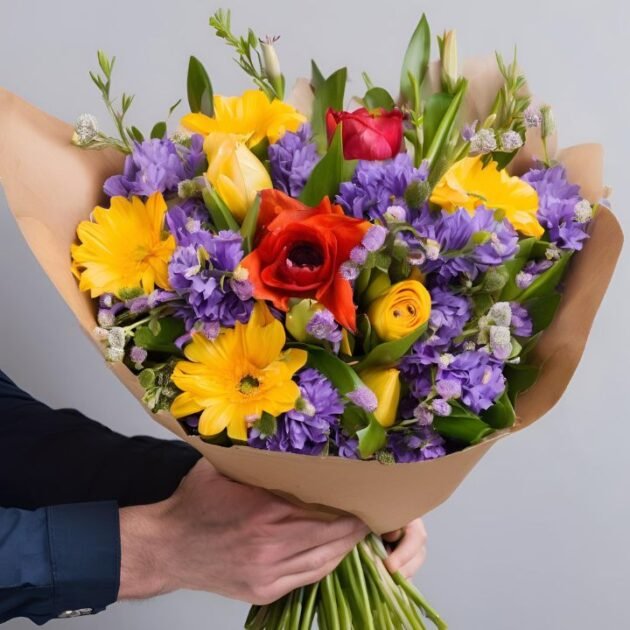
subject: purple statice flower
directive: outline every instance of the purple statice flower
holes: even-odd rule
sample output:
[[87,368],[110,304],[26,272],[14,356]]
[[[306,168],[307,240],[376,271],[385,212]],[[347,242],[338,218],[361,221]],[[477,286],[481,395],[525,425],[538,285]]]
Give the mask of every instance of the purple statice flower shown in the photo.
[[472,308],[470,299],[465,296],[457,295],[445,288],[437,286],[430,290],[432,301],[429,327],[433,334],[429,338],[428,343],[437,348],[446,348],[454,338],[461,335],[467,322],[471,319],[471,312]]
[[433,386],[432,377],[432,369],[439,363],[440,357],[440,350],[425,341],[419,341],[414,344],[410,352],[402,358],[399,367],[403,381],[407,383],[411,394],[416,401],[421,400],[430,394]]
[[200,134],[193,134],[190,138],[189,145],[176,144],[178,151],[181,157],[183,163],[186,179],[191,179],[200,174],[207,167],[206,160],[206,156],[204,150],[204,137]]
[[511,329],[514,335],[518,337],[530,337],[533,332],[533,325],[532,320],[526,308],[518,302],[512,302],[511,305],[512,314],[511,325]]
[[339,425],[334,428],[332,435],[333,441],[337,448],[337,453],[339,457],[350,459],[360,459],[359,446],[358,438],[351,436],[344,431],[340,425]]
[[203,229],[203,225],[208,222],[209,218],[208,213],[203,203],[200,199],[190,198],[170,208],[166,215],[166,223],[170,232],[175,238],[177,245],[183,246],[192,245],[202,245],[207,248],[212,235],[207,230]]
[[579,186],[570,184],[567,179],[567,174],[563,166],[559,165],[549,168],[542,167],[531,169],[521,178],[537,191],[539,199],[538,219],[547,230],[551,242],[561,249],[568,250],[582,250],[583,241],[588,238],[585,222],[581,222],[576,209],[583,200],[579,194],[580,190]]
[[374,412],[378,406],[378,400],[373,391],[366,386],[361,386],[356,389],[346,394],[346,396],[352,403],[368,412]]
[[[344,408],[340,395],[329,380],[315,369],[308,368],[299,373],[298,380],[301,396],[296,407],[279,418],[275,435],[263,439],[265,449],[269,450],[314,455],[320,454],[328,443],[332,428],[337,425]],[[261,436],[257,430],[251,429],[249,444],[261,448]]]
[[[413,222],[413,226],[428,243],[427,258],[422,267],[425,273],[437,275],[440,279],[448,281],[461,275],[474,279],[481,273],[514,257],[518,246],[518,234],[507,220],[497,221],[494,212],[483,207],[478,207],[473,216],[464,209],[459,209],[453,212],[439,211],[435,212],[425,207]],[[479,242],[475,242],[474,235],[483,235]]]
[[444,439],[431,428],[424,426],[418,426],[408,431],[393,431],[388,433],[388,447],[397,463],[409,463],[423,461],[438,458],[446,455],[445,443]]
[[309,321],[306,327],[306,332],[316,339],[323,340],[330,342],[333,346],[334,351],[338,353],[343,336],[342,330],[340,326],[336,321],[332,313],[328,309],[323,309],[316,312]]
[[436,384],[443,379],[456,380],[461,383],[461,402],[475,413],[488,409],[505,390],[505,380],[502,369],[503,364],[482,349],[473,351],[464,351],[455,355],[448,365],[439,365],[436,376]]
[[428,174],[428,167],[425,163],[418,168],[414,167],[410,156],[406,153],[401,153],[392,159],[380,162],[374,161],[360,161],[351,181],[342,183],[340,189],[340,193],[336,198],[337,203],[341,204],[347,214],[358,218],[371,219],[379,219],[383,217],[390,206],[398,206],[407,209],[404,194],[410,183],[414,181],[426,181]]
[[242,239],[238,233],[227,230],[214,235],[207,234],[207,243],[177,247],[169,263],[169,281],[175,292],[186,301],[185,305],[177,311],[177,316],[184,320],[188,333],[195,325],[210,324],[233,327],[236,321],[244,323],[248,321],[253,308],[252,289],[250,283],[245,279],[230,278],[230,282],[226,282],[226,276],[234,272],[243,256]]
[[524,289],[530,286],[536,278],[553,265],[553,261],[549,260],[541,260],[539,261],[529,261],[517,275],[515,281],[518,288]]
[[382,248],[388,233],[388,229],[381,225],[372,225],[368,230],[362,240],[362,246],[369,252],[375,252]]
[[269,146],[268,153],[274,187],[291,196],[297,198],[301,193],[313,169],[320,158],[317,152],[316,145],[311,141],[312,131],[309,124],[304,124],[295,132],[286,132],[279,141]]
[[145,313],[163,304],[178,300],[179,296],[175,292],[167,291],[160,289],[156,289],[148,295],[142,295],[126,301],[125,306],[131,313],[136,314]]
[[[156,192],[174,192],[180,182],[193,176],[196,169],[197,151],[193,154],[193,149],[186,149],[186,154],[183,160],[178,150],[182,145],[176,145],[172,140],[165,138],[146,140],[140,143],[136,141],[131,155],[127,156],[122,174],[113,176],[107,179],[104,185],[104,191],[110,196],[124,196],[137,195],[148,196]],[[190,143],[196,147],[199,141],[195,140]]]
[[439,416],[445,417],[449,416],[452,412],[452,408],[450,404],[446,400],[442,399],[434,399],[431,404],[431,407],[434,413]]

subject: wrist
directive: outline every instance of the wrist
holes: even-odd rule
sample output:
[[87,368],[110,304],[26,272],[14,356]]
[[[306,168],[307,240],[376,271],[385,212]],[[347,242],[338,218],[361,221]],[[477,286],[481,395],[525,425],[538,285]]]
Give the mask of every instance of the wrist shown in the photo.
[[167,593],[177,589],[170,582],[168,568],[169,564],[165,557],[168,546],[168,540],[163,533],[168,532],[164,519],[169,510],[169,499],[155,504],[129,507],[119,509],[121,541],[121,559],[119,600],[130,599],[144,599]]

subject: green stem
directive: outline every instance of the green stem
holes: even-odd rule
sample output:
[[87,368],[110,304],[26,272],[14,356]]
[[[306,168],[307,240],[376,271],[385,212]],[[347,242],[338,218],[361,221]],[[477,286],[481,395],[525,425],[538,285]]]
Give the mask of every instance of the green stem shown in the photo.
[[336,572],[339,578],[341,586],[349,593],[348,602],[350,606],[353,620],[358,624],[360,622],[360,627],[365,627],[367,623],[366,620],[370,615],[369,602],[364,598],[358,582],[352,562],[350,553],[340,564]]
[[299,630],[309,630],[311,629],[315,614],[317,597],[319,592],[320,584],[316,583],[307,587],[307,591],[305,595],[304,600],[302,616],[299,627]]
[[336,571],[331,574],[337,606],[339,613],[340,630],[349,630],[352,626],[352,617],[348,602],[340,583],[337,571]]
[[284,605],[282,608],[282,612],[277,626],[270,626],[276,630],[287,630],[290,617],[295,597],[297,591],[292,591],[284,600]]
[[324,607],[324,603],[323,599],[320,599],[317,609],[317,617],[319,630],[330,630],[330,628],[327,621],[326,612]]
[[323,598],[322,600],[330,630],[341,630],[339,624],[339,614],[335,594],[333,580],[331,575],[327,575],[321,582],[321,585]]
[[302,614],[305,592],[305,588],[303,587],[296,591],[290,612],[290,616],[288,622],[288,630],[300,630],[300,621]]
[[[352,565],[350,568],[350,572],[354,569],[353,574],[356,578],[358,583],[360,600],[364,602],[369,602],[366,580],[363,570],[358,546],[352,550],[350,557]],[[375,630],[374,622],[371,610],[364,608],[367,617],[363,620],[365,623],[365,630]]]

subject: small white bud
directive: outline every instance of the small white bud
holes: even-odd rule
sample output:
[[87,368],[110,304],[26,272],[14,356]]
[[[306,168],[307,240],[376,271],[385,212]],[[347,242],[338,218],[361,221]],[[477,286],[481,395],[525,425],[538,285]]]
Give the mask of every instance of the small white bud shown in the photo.
[[583,199],[577,203],[575,207],[575,212],[576,220],[580,223],[584,223],[588,222],[592,219],[593,215],[593,210],[591,204],[585,199]]

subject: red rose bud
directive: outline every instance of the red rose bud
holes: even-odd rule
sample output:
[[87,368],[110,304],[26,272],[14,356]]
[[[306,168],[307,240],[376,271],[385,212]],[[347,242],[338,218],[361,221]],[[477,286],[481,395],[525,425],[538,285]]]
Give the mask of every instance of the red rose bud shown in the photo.
[[329,108],[326,115],[326,124],[329,143],[333,137],[338,124],[342,123],[342,135],[344,154],[345,159],[380,160],[390,159],[400,152],[403,136],[403,113],[397,109],[387,111],[381,108],[369,111],[363,107],[352,112],[338,112]]

